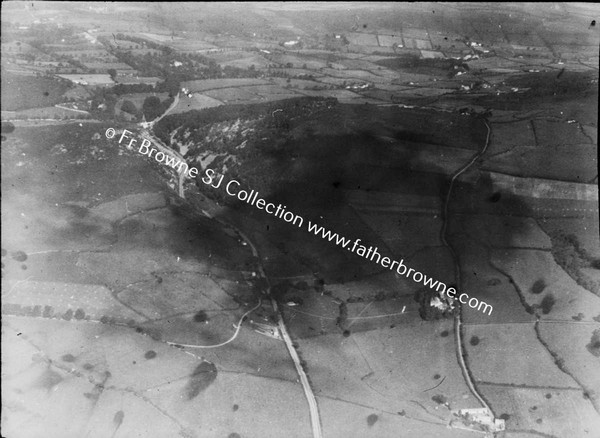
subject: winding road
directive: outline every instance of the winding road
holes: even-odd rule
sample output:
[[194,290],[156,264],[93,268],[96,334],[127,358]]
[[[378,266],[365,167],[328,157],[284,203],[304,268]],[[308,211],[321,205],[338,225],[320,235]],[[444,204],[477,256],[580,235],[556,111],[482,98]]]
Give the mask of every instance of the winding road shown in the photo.
[[[276,301],[271,295],[271,285],[262,265],[260,256],[253,242],[243,233],[237,228],[221,219],[214,217],[207,212],[203,211],[204,215],[218,222],[222,225],[233,229],[250,247],[258,265],[259,277],[265,280],[268,289],[264,292],[270,299],[273,310],[278,318],[278,326],[289,353],[293,361],[301,382],[305,396],[308,402],[313,436],[315,438],[322,438],[322,433],[320,417],[317,402],[311,387],[307,376],[302,366],[300,359],[289,334],[286,327],[282,312],[280,312]],[[152,134],[151,129],[154,123],[158,122],[161,118],[167,115],[176,105],[179,99],[179,95],[177,95],[173,103],[167,111],[157,119],[149,123],[142,124],[141,136],[150,141],[164,154],[175,158],[184,161],[183,157],[179,154],[166,146]],[[260,299],[258,305],[244,314],[237,325],[235,333],[229,340],[217,345],[204,346],[192,345],[188,345],[188,347],[195,348],[214,348],[225,345],[236,338],[245,317],[261,305],[262,301]],[[181,198],[185,198],[183,183],[185,176],[180,171],[178,181],[178,193]]]
[[[448,209],[453,187],[456,179],[470,168],[488,149],[491,133],[491,129],[488,123],[484,120],[487,130],[486,140],[482,149],[471,157],[469,161],[453,174],[445,200],[443,210],[443,222],[440,234],[440,238],[444,246],[448,248],[452,255],[455,269],[455,275],[458,289],[461,285],[461,270],[458,257],[454,249],[448,242],[446,237],[448,226]],[[493,413],[489,406],[474,386],[472,379],[464,359],[464,355],[462,345],[462,312],[459,304],[458,309],[455,315],[455,335],[457,351],[457,358],[467,385],[472,393],[485,408],[493,415]]]

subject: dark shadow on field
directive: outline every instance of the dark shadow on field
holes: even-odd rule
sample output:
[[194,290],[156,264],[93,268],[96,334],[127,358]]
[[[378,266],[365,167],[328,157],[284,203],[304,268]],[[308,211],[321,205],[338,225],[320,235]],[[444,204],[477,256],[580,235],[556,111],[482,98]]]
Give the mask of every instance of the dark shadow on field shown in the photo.
[[[285,145],[285,151],[273,151],[264,160],[271,162],[269,170],[275,178],[265,175],[261,186],[243,187],[256,190],[269,202],[285,205],[286,209],[303,218],[302,228],[235,200],[234,208],[253,220],[255,228],[252,233],[260,235],[279,251],[301,264],[296,269],[316,273],[328,283],[350,281],[381,270],[380,266],[309,232],[308,227],[309,221],[351,240],[361,239],[361,245],[378,247],[382,255],[392,256],[386,249],[380,237],[367,226],[348,203],[347,192],[354,191],[366,193],[383,192],[412,195],[437,196],[442,192],[446,177],[440,168],[431,165],[431,171],[426,173],[414,170],[419,162],[419,152],[413,149],[398,150],[396,144],[382,139],[370,132],[363,132],[353,135],[329,136],[313,136],[292,141]],[[281,259],[274,257],[272,261],[267,260],[265,264],[268,272],[274,273],[291,270],[281,265]],[[282,183],[279,175],[286,175]],[[295,151],[294,156],[288,151]]]
[[220,224],[203,216],[200,216],[184,203],[172,203],[164,209],[129,218],[123,221],[114,228],[117,238],[116,249],[129,250],[138,250],[143,247],[150,251],[166,251],[180,257],[204,261],[209,259],[212,265],[225,268],[248,270],[252,264],[252,255],[246,247],[243,251],[236,239],[224,233]]
[[[518,218],[536,218],[536,213],[523,199],[505,191],[495,189],[489,173],[483,173],[474,183],[455,183],[452,196],[449,205],[449,237],[453,239],[453,229],[460,229],[458,222],[465,215],[473,215],[478,218],[477,225],[484,234],[494,233],[494,246],[501,247],[510,247],[516,237],[524,234],[527,230]],[[490,225],[486,220],[486,215],[494,215],[503,218],[506,226],[502,228],[502,232],[490,229]],[[478,234],[478,230],[472,230],[472,234]]]
[[[338,105],[317,121],[309,117],[305,120],[279,120],[280,139],[266,146],[261,144],[253,145],[252,155],[234,172],[226,175],[226,179],[237,179],[245,191],[255,190],[268,202],[285,205],[287,210],[303,218],[301,228],[231,197],[221,198],[239,214],[229,214],[226,220],[235,222],[258,246],[263,264],[269,277],[280,277],[312,274],[329,284],[355,281],[384,270],[381,266],[308,231],[308,221],[315,223],[352,241],[361,238],[361,245],[377,247],[382,255],[399,259],[409,254],[392,254],[386,247],[380,236],[370,228],[348,203],[348,192],[352,191],[367,199],[375,192],[416,197],[422,196],[442,199],[447,189],[449,179],[443,168],[421,159],[419,145],[423,142],[440,146],[440,152],[447,146],[477,151],[485,141],[486,127],[479,118],[446,113],[355,105]],[[224,188],[213,190],[214,195],[222,195]],[[395,207],[391,200],[389,207]]]
[[191,400],[197,396],[213,383],[217,376],[217,369],[215,365],[209,362],[203,362],[196,367],[190,376],[187,384],[185,388],[185,393],[187,400]]

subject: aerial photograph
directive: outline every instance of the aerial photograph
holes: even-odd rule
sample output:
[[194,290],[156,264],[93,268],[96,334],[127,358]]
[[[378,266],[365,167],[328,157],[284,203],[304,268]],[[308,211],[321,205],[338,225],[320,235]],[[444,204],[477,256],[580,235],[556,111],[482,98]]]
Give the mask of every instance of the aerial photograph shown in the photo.
[[1,437],[16,438],[600,438],[600,251],[597,129],[600,34],[600,3],[270,2],[102,2],[4,1],[1,5]]

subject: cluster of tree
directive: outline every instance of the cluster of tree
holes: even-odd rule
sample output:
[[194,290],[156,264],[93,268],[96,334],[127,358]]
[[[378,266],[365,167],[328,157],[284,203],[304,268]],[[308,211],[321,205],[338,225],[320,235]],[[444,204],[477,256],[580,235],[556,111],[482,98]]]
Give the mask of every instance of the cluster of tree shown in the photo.
[[147,53],[143,55],[136,55],[129,51],[110,48],[111,53],[124,63],[139,71],[142,75],[149,76],[155,76],[166,78],[171,75],[178,75],[184,77],[184,80],[203,79],[212,79],[224,77],[230,78],[241,77],[256,77],[261,74],[252,66],[246,69],[231,66],[227,66],[223,68],[212,59],[199,54],[189,53],[178,53],[169,48],[167,48],[160,53]]
[[428,321],[446,318],[451,316],[453,312],[451,308],[441,309],[438,307],[430,305],[435,298],[440,299],[440,295],[436,290],[429,288],[421,288],[415,292],[414,300],[419,303],[419,313],[422,319]]
[[155,119],[165,112],[173,102],[174,99],[170,97],[162,102],[160,100],[157,96],[148,96],[144,101],[142,108],[143,113],[147,121],[150,121]]
[[149,48],[163,51],[167,51],[172,50],[170,47],[162,45],[158,43],[142,38],[121,33],[117,33],[114,37],[118,40],[126,41],[130,41],[145,47]]
[[64,24],[59,27],[56,23],[33,23],[27,31],[27,37],[31,38],[35,41],[41,42],[43,44],[67,44],[85,41],[78,34],[83,30],[68,24]]
[[129,100],[125,100],[122,104],[120,110],[128,113],[132,115],[138,115],[139,113],[138,109],[137,108],[133,102]]
[[109,120],[113,118],[115,105],[118,99],[117,95],[114,93],[112,88],[98,87],[92,90],[92,96],[90,108],[90,113],[96,118],[102,120]]
[[74,311],[72,309],[68,309],[63,313],[55,313],[53,307],[48,305],[43,306],[39,305],[29,306],[23,306],[19,304],[14,304],[8,303],[2,305],[2,313],[20,316],[39,317],[50,318],[55,317],[64,319],[68,321],[74,318],[77,320],[82,320],[86,317],[84,309],[79,308]]
[[334,106],[338,103],[336,98],[310,97],[301,97],[271,102],[262,103],[251,105],[229,105],[199,110],[195,110],[179,114],[168,115],[155,125],[154,132],[163,142],[169,144],[172,130],[182,127],[177,133],[182,133],[186,131],[192,132],[190,139],[200,142],[204,139],[205,133],[198,133],[197,138],[193,138],[195,132],[204,127],[208,127],[212,124],[229,120],[242,119],[240,120],[256,119],[262,114],[271,114],[278,109],[277,117],[265,118],[265,129],[271,124],[273,129],[277,129],[277,125],[283,115],[289,119],[309,114],[324,106]]
[[597,295],[600,295],[600,283],[593,278],[585,274],[584,268],[591,268],[600,269],[600,260],[592,256],[586,249],[582,247],[576,235],[561,233],[550,233],[552,244],[551,251],[556,263],[576,281],[579,285]]
[[188,53],[178,53],[163,45],[162,53],[147,53],[143,55],[135,55],[130,51],[113,48],[107,49],[120,61],[139,71],[141,75],[164,78],[164,82],[157,85],[157,91],[166,91],[173,96],[180,88],[181,82],[199,79],[238,78],[256,78],[263,74],[252,65],[246,69],[230,66],[222,67],[213,60],[200,54]]

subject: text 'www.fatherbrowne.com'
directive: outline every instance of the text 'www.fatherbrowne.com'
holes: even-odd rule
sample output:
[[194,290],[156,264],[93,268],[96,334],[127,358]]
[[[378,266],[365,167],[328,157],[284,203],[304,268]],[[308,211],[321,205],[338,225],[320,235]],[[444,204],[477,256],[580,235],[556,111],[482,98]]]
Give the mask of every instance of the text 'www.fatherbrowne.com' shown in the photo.
[[[359,256],[376,263],[389,270],[395,270],[398,275],[410,278],[415,282],[436,290],[441,296],[445,295],[453,301],[457,299],[461,303],[490,315],[493,310],[493,306],[461,292],[457,297],[457,290],[418,271],[405,265],[403,258],[399,261],[382,256],[376,247],[361,245],[361,239],[349,239],[310,221],[305,221],[302,216],[287,210],[287,206],[268,202],[264,199],[259,197],[259,193],[254,190],[243,190],[240,183],[236,180],[225,181],[225,175],[219,174],[214,170],[207,167],[201,180],[204,184],[216,189],[224,189],[227,194],[281,219],[302,229],[306,223],[309,232],[350,251]],[[138,152],[177,170],[180,174],[194,178],[198,176],[199,170],[195,167],[190,167],[183,159],[175,157],[167,148],[161,147],[164,151],[150,147],[152,143],[148,139],[144,138],[139,146]],[[124,130],[119,140],[120,144],[125,138],[129,140],[127,147],[131,149],[138,141],[128,136],[132,132]],[[106,132],[106,138],[113,138],[117,132],[110,127]]]

